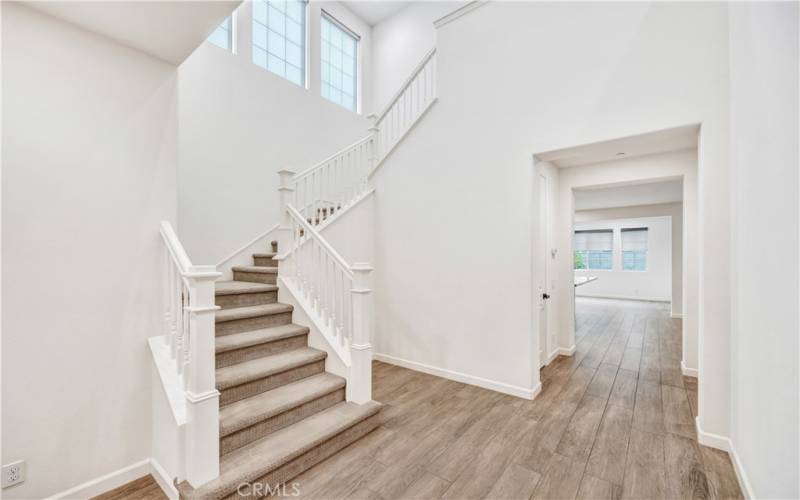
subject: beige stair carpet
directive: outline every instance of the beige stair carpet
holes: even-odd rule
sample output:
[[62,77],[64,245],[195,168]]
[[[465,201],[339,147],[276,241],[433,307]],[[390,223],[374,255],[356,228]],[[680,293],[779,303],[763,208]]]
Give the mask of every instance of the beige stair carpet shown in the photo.
[[[216,302],[221,308],[216,315],[216,384],[220,394],[220,477],[194,490],[186,481],[177,485],[182,498],[193,499],[238,498],[237,488],[243,483],[258,482],[274,488],[324,460],[376,428],[381,405],[375,402],[359,405],[345,402],[346,380],[325,371],[326,352],[307,346],[309,328],[292,323],[293,306],[278,302],[276,245],[273,241],[271,252],[253,254],[254,265],[233,267],[234,280],[216,283]],[[326,210],[318,215],[323,221],[329,214]]]

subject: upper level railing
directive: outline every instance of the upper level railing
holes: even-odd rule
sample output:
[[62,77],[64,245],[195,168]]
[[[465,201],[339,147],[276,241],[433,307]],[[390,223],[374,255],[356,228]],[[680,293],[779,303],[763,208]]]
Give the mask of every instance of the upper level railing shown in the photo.
[[375,125],[372,130],[376,137],[376,141],[379,161],[383,159],[399,142],[422,115],[437,98],[437,73],[436,48],[428,52],[384,109],[378,114],[373,116]]
[[[423,59],[383,111],[375,116],[369,135],[298,174],[288,170],[280,170],[280,221],[278,233],[279,274],[295,291],[301,306],[336,350],[342,352],[342,359],[350,362],[347,384],[347,400],[364,404],[371,399],[371,338],[373,314],[370,280],[372,268],[366,263],[349,265],[317,229],[321,224],[352,206],[370,191],[369,177],[378,165],[409,131],[436,99],[436,50],[432,49]],[[356,231],[369,228],[352,228]]]
[[369,135],[311,167],[293,176],[291,182],[294,193],[292,203],[311,225],[317,226],[336,212],[346,208],[367,190],[367,176],[376,158],[374,137]]
[[170,353],[185,393],[187,414],[183,455],[187,480],[195,487],[219,476],[218,393],[215,386],[215,312],[218,308],[215,304],[215,282],[221,275],[214,266],[199,266],[193,265],[169,222],[163,221],[160,226],[160,232],[164,246],[163,270],[164,340],[170,347]]

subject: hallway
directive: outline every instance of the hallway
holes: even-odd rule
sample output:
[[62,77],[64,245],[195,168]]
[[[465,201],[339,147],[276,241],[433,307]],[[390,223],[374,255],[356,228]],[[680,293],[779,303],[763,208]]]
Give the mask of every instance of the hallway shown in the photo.
[[573,358],[561,357],[542,371],[543,391],[533,402],[377,362],[374,368],[374,398],[386,404],[383,424],[366,438],[296,478],[303,498],[576,498],[741,498],[741,493],[728,454],[697,444],[694,429],[697,395],[696,380],[680,374],[680,320],[670,320],[666,304],[599,299],[577,299],[577,351]]

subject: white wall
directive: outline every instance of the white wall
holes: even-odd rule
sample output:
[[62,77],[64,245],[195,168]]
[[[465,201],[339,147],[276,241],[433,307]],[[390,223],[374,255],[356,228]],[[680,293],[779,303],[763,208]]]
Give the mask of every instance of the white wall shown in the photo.
[[732,295],[733,327],[731,441],[745,476],[745,482],[753,498],[800,498],[800,409],[798,318],[798,137],[800,133],[798,126],[798,3],[740,3],[731,5],[730,16],[732,209],[733,253],[730,273],[734,278]]
[[368,112],[380,112],[389,102],[422,59],[436,44],[436,32],[433,22],[465,4],[465,1],[427,1],[425,2],[414,2],[385,20],[375,25],[372,30],[373,50],[372,71],[373,97]]
[[177,115],[176,67],[13,2],[2,2],[3,111],[2,273],[2,463],[26,459],[28,479],[20,485],[2,491],[5,498],[42,498],[150,457],[151,368],[146,338],[158,333],[161,312],[159,289],[159,221],[175,219]]
[[[515,386],[535,387],[538,375],[530,353],[539,350],[533,322],[531,223],[533,200],[533,153],[702,122],[705,142],[702,176],[707,189],[720,190],[709,197],[699,219],[726,225],[728,204],[724,187],[727,183],[727,6],[708,3],[610,3],[596,4],[499,2],[486,4],[438,30],[439,100],[376,174],[376,271],[379,283],[377,352]],[[721,288],[709,288],[703,300],[715,302],[708,313],[720,321],[706,325],[709,335],[725,340],[729,310],[715,308],[726,301],[726,280],[720,279]],[[728,268],[727,238],[716,233],[702,272],[713,273]],[[727,406],[717,406],[710,424],[715,431],[726,432]],[[728,390],[728,382],[722,384],[701,394]],[[572,292],[559,289],[558,294],[571,299]],[[572,324],[560,324],[562,337]],[[559,244],[561,257],[569,245]]]
[[[675,317],[681,317],[683,309],[683,221],[684,217],[682,203],[663,203],[614,208],[610,208],[576,211],[574,217],[575,223],[600,220],[606,220],[641,217],[668,216],[671,221],[671,267],[672,271],[671,282],[671,314]],[[582,287],[575,290],[579,296]],[[696,276],[692,279],[696,281]]]
[[[612,270],[575,270],[575,276],[595,276],[599,279],[575,288],[575,294],[579,296],[661,301],[670,302],[672,289],[672,226],[670,217],[649,217],[643,218],[600,220],[588,222],[575,222],[574,230],[609,229],[613,230],[612,263]],[[648,228],[646,271],[623,271],[622,266],[622,250],[621,231],[625,228]]]
[[308,49],[309,89],[302,88],[253,64],[251,58],[252,5],[248,2],[237,8],[238,30],[236,55],[205,42],[179,69],[180,104],[179,115],[180,122],[178,196],[178,234],[194,263],[214,265],[278,222],[278,170],[288,167],[298,172],[311,166],[368,134],[369,120],[320,97],[319,21],[321,7],[362,36],[360,46],[365,103],[369,101],[370,28],[337,2],[313,2],[309,4]]

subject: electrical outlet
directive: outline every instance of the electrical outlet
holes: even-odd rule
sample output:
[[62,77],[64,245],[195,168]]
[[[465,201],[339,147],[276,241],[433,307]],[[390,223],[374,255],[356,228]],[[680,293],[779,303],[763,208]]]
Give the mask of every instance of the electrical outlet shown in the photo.
[[24,459],[2,466],[2,488],[6,488],[20,483],[25,480],[26,467]]

